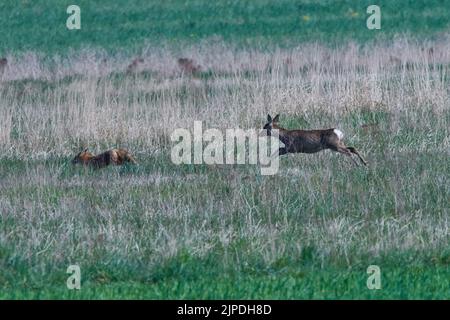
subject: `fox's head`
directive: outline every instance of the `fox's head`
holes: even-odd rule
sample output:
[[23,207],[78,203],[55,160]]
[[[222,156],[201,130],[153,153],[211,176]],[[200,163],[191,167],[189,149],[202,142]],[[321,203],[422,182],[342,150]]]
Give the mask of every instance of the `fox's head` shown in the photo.
[[76,164],[81,163],[83,164],[88,162],[93,156],[93,154],[89,152],[87,148],[86,149],[77,154],[72,161],[72,164]]

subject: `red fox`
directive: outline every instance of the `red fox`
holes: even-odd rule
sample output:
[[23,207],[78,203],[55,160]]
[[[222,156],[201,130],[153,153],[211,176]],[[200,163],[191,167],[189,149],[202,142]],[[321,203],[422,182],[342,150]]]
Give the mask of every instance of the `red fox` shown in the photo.
[[85,166],[90,166],[96,169],[105,167],[111,164],[116,165],[122,165],[126,162],[137,164],[137,162],[131,154],[127,150],[123,149],[112,149],[95,156],[91,153],[90,153],[87,148],[81,152],[72,160],[72,164],[82,164]]

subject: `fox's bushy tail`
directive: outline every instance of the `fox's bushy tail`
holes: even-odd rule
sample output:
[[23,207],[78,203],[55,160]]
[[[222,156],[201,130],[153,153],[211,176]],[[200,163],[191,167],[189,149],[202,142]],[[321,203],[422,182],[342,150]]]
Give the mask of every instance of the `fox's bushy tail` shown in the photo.
[[129,153],[125,155],[125,159],[129,162],[133,164],[138,164],[138,163],[134,157],[130,154]]

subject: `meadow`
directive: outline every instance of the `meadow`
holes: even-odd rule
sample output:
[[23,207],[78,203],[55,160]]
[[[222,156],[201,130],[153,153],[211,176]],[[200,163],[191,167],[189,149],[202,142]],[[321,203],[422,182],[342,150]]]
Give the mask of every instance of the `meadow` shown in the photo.
[[[205,19],[220,6],[195,0],[185,9],[179,1],[167,1],[167,8],[143,7],[114,35],[107,33],[96,39],[92,32],[75,35],[74,48],[62,40],[62,30],[45,37],[46,29],[40,24],[24,45],[26,22],[6,35],[0,51],[9,61],[0,78],[0,299],[102,299],[106,298],[191,299],[251,298],[283,299],[450,299],[449,171],[450,69],[450,46],[447,20],[438,18],[448,10],[441,1],[429,1],[434,16],[405,10],[403,24],[386,14],[386,22],[398,25],[396,33],[388,31],[379,38],[367,35],[367,28],[348,36],[346,32],[365,22],[364,16],[352,15],[356,22],[345,15],[355,2],[346,2],[332,11],[324,0],[315,6],[307,2],[284,1],[285,6],[269,7],[263,0],[252,12],[250,2],[229,2],[230,17],[249,17],[241,25]],[[341,155],[327,151],[312,155],[298,154],[281,157],[279,174],[263,177],[256,165],[174,165],[169,157],[173,145],[169,137],[175,128],[192,129],[194,121],[201,120],[205,128],[262,128],[268,114],[279,114],[282,127],[311,129],[336,127],[344,132],[346,143],[359,149],[370,165],[357,167]],[[87,146],[95,153],[114,147],[125,147],[136,156],[139,166],[128,165],[95,170],[70,165],[73,156]],[[300,5],[328,20],[310,27],[302,38],[296,28],[289,34],[289,8]],[[139,23],[153,10],[164,28],[158,33],[143,33]],[[81,290],[67,290],[67,266],[80,265],[82,278]],[[370,290],[366,287],[368,265],[380,266],[382,289]],[[105,7],[112,25],[118,11],[130,16],[141,2],[136,1],[127,6]],[[191,59],[201,67],[193,73],[176,63],[182,57]],[[109,23],[91,20],[87,9],[86,29],[101,25],[101,30],[109,30]],[[189,19],[211,24],[193,25],[197,39],[184,32]],[[193,14],[186,21],[174,14],[182,8]],[[2,14],[15,12],[7,0],[0,7]],[[47,0],[37,10],[54,7],[55,1]],[[414,27],[421,16],[429,28]],[[326,41],[340,38],[347,40],[332,46]],[[58,19],[49,13],[43,21]],[[410,6],[424,9],[421,1]],[[25,10],[23,18],[37,13]],[[143,61],[129,67],[138,56]]]
[[[28,51],[65,54],[70,50],[78,50],[88,47],[114,52],[119,50],[124,51],[138,52],[148,45],[160,46],[161,42],[168,42],[172,46],[183,48],[186,43],[197,43],[204,39],[219,38],[245,48],[252,47],[264,48],[276,46],[290,47],[313,41],[331,44],[338,44],[350,40],[362,42],[392,38],[398,35],[419,37],[425,39],[438,38],[450,29],[450,8],[446,0],[421,0],[417,1],[403,0],[379,0],[375,2],[368,0],[319,0],[315,1],[303,0],[280,0],[276,1],[264,0],[225,0],[219,1],[197,0],[184,1],[178,0],[156,1],[128,0],[116,0],[107,2],[83,0],[72,1],[62,0],[23,0],[19,2],[12,0],[3,0],[0,4],[0,31],[1,29],[0,55]],[[367,7],[374,4],[379,5],[382,9],[382,30],[370,32],[366,29]],[[81,29],[76,31],[66,29],[66,8],[73,3],[81,8]]]

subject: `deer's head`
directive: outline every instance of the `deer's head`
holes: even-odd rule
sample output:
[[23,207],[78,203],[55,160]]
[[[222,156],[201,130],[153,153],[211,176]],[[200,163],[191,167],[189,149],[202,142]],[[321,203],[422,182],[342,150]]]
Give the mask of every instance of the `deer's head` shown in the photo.
[[267,131],[267,132],[270,136],[271,131],[274,127],[274,125],[276,129],[278,122],[279,118],[279,114],[277,114],[273,119],[269,114],[267,118],[267,122],[264,126],[263,129]]

